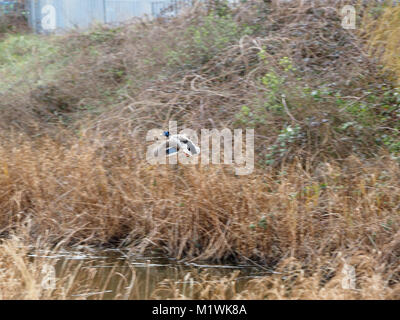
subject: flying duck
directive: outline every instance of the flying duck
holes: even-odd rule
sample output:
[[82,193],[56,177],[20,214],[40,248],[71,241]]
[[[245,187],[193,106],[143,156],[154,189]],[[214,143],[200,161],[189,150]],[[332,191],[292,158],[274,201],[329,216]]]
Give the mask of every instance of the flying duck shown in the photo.
[[158,157],[157,156],[163,153],[170,156],[181,151],[188,157],[195,155],[200,153],[200,148],[193,143],[186,135],[181,134],[171,135],[167,130],[162,135],[167,137],[167,140],[162,142],[154,151],[154,156]]

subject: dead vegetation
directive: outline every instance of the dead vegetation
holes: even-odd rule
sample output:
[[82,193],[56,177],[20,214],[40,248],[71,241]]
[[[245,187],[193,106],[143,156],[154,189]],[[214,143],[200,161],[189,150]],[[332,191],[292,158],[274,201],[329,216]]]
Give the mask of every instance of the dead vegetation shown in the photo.
[[[292,276],[284,278],[278,275],[252,281],[244,292],[223,293],[234,288],[228,279],[212,291],[207,283],[193,289],[193,298],[353,298],[399,298],[399,209],[398,126],[399,90],[386,77],[379,63],[364,51],[365,39],[340,27],[340,19],[333,5],[274,7],[262,2],[249,2],[234,10],[208,12],[198,5],[173,20],[141,21],[114,29],[98,27],[86,33],[74,33],[45,40],[35,36],[19,39],[10,37],[3,42],[0,52],[0,105],[1,109],[0,174],[0,224],[3,236],[17,233],[22,225],[29,226],[27,236],[34,241],[39,238],[50,244],[81,244],[122,246],[140,254],[155,248],[177,259],[223,261],[252,261],[278,270],[290,268]],[[147,129],[166,127],[169,120],[177,120],[179,125],[197,130],[201,128],[255,128],[257,172],[249,176],[239,177],[223,166],[155,167],[145,162],[141,153],[146,147],[141,142]],[[359,280],[356,291],[343,291],[337,282],[344,260],[355,267]],[[172,298],[187,297],[186,293],[173,289]]]

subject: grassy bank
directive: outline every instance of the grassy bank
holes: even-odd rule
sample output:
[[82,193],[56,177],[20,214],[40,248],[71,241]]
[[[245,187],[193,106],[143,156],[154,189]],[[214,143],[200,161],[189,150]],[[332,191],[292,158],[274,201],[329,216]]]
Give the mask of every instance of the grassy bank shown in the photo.
[[[97,27],[87,32],[48,37],[33,35],[10,35],[0,43],[0,227],[4,240],[15,234],[24,243],[40,241],[48,246],[69,247],[79,245],[124,247],[137,254],[159,249],[167,256],[189,260],[250,262],[277,270],[277,274],[252,281],[244,292],[236,293],[228,279],[213,291],[206,291],[209,282],[202,283],[195,291],[195,298],[341,298],[399,298],[399,251],[400,241],[398,139],[400,93],[393,68],[382,65],[388,60],[369,54],[377,39],[370,41],[363,30],[351,31],[342,29],[337,11],[328,6],[293,6],[277,8],[263,2],[252,2],[232,11],[222,6],[211,12],[199,5],[173,20],[139,21],[117,28]],[[252,175],[237,177],[228,166],[151,166],[140,153],[148,147],[142,142],[148,129],[166,128],[169,120],[177,120],[179,125],[197,130],[204,128],[254,128],[256,133],[256,170]],[[344,263],[356,267],[357,291],[345,291],[339,284]],[[361,18],[375,20],[381,16],[376,7],[358,8]],[[184,297],[187,293],[170,289],[173,284],[163,283],[159,289],[170,290],[173,297]],[[44,298],[46,293],[38,292],[24,298]],[[8,240],[3,243],[3,253],[10,254]],[[21,268],[11,278],[26,274]],[[24,253],[12,257],[22,261]],[[233,293],[228,296],[222,294],[227,290]]]

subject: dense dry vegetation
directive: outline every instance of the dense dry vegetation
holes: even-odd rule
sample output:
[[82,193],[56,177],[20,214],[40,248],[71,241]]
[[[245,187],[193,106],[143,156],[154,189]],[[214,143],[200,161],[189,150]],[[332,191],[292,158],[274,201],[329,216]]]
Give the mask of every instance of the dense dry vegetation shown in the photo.
[[[305,299],[368,298],[398,299],[400,295],[400,204],[399,140],[400,90],[397,86],[399,26],[395,11],[387,4],[357,5],[358,30],[344,30],[338,13],[341,3],[313,5],[283,4],[278,8],[267,2],[250,1],[233,10],[221,4],[211,9],[198,4],[178,17],[153,21],[140,20],[117,28],[97,27],[87,32],[48,37],[28,34],[8,36],[0,42],[0,228],[4,241],[0,248],[1,278],[0,292],[3,298],[72,298],[66,278],[60,277],[57,290],[49,293],[38,287],[41,278],[37,262],[26,259],[26,249],[15,243],[35,243],[37,247],[106,246],[124,247],[136,254],[158,249],[168,256],[186,260],[244,261],[273,269],[275,274],[250,281],[242,292],[236,292],[234,278],[219,280],[201,274],[189,291],[166,280],[150,297],[193,298]],[[254,128],[256,133],[256,170],[252,175],[239,177],[225,166],[151,166],[143,157],[145,132],[153,128],[166,128],[169,120],[177,120],[181,128]],[[342,289],[344,265],[354,266],[357,275],[356,290]],[[394,21],[389,27],[383,21]],[[129,291],[120,297],[131,297]]]

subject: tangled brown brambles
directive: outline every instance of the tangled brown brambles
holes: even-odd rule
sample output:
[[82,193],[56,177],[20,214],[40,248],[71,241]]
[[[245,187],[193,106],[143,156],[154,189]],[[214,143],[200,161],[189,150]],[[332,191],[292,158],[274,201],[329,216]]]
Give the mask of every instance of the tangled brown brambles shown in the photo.
[[[12,258],[22,267],[0,275],[5,279],[24,279],[31,295],[16,295],[27,298],[70,297],[71,291],[49,295],[36,288],[37,268],[7,239],[16,234],[21,242],[63,246],[82,245],[124,247],[137,254],[159,249],[167,256],[188,261],[249,262],[270,268],[277,273],[250,281],[240,293],[233,283],[235,275],[220,282],[208,275],[191,275],[199,281],[189,291],[170,282],[161,283],[151,297],[192,298],[312,298],[368,298],[399,299],[400,222],[399,209],[398,125],[399,103],[395,84],[389,81],[377,58],[368,55],[366,39],[341,27],[337,10],[328,5],[272,7],[262,2],[250,2],[232,10],[209,14],[200,5],[175,18],[137,22],[116,28],[98,27],[90,31],[46,38],[29,34],[24,38],[9,37],[0,43],[0,136],[0,228],[4,241],[0,250],[0,263],[8,267]],[[176,167],[150,165],[144,160],[145,148],[142,141],[148,129],[165,127],[171,119],[195,130],[203,128],[254,128],[256,133],[257,170],[250,176],[236,177],[229,167],[221,165]],[[356,289],[346,290],[341,285],[344,264],[355,267]],[[13,297],[8,283],[0,289],[3,296]]]

